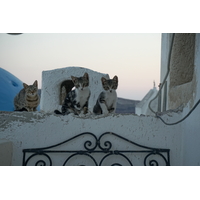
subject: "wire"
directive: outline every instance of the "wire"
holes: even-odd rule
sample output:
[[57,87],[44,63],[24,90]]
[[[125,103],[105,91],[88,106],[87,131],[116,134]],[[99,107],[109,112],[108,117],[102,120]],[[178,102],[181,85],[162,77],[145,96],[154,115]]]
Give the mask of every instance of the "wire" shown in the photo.
[[149,108],[156,116],[158,118],[165,124],[168,125],[175,125],[183,121],[193,112],[200,102],[200,98],[194,106],[185,117],[178,121],[173,123],[168,123],[163,120],[158,114],[158,112],[156,112],[151,108],[151,104],[158,96],[159,94],[160,96],[161,91],[168,76],[170,71],[170,64],[172,51],[174,40],[175,33],[173,33],[171,43],[170,49],[168,57],[168,69],[162,84],[161,83],[161,87],[160,87],[158,92],[156,96],[149,102],[148,106]]
[[189,112],[185,117],[178,121],[173,123],[168,123],[163,120],[158,114],[159,113],[156,113],[156,117],[160,119],[164,124],[169,125],[175,125],[185,120],[194,110],[200,102],[200,98],[195,105]]
[[170,63],[171,59],[172,49],[173,46],[175,33],[173,33],[171,43],[170,49],[168,57],[168,68],[167,72],[163,81],[163,85],[162,83],[157,94],[154,98],[150,101],[148,106],[152,113],[153,112],[155,114],[157,113],[151,108],[151,104],[158,96],[159,95],[160,95],[162,89],[167,78],[169,74],[170,68]]

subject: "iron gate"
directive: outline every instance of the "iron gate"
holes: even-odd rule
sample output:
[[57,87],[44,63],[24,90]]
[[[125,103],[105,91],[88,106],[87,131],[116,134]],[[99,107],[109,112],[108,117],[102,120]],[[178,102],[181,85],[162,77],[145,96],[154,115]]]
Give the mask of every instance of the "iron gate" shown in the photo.
[[[32,165],[38,166],[67,165],[76,165],[103,166],[101,165],[119,166],[123,165],[128,166],[144,165],[145,166],[156,166],[161,165],[170,166],[170,149],[153,148],[141,145],[134,142],[115,133],[108,132],[101,134],[98,138],[95,134],[88,132],[84,132],[64,141],[54,145],[48,147],[40,148],[23,149],[23,166]],[[80,148],[77,151],[77,146]]]

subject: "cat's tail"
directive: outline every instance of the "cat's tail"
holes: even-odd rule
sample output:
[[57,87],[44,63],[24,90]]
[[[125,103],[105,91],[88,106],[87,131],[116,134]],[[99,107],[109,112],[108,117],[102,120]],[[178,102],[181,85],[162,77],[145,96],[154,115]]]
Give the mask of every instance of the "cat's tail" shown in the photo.
[[54,110],[55,115],[56,114],[60,114],[63,115],[63,113],[62,113],[58,110]]

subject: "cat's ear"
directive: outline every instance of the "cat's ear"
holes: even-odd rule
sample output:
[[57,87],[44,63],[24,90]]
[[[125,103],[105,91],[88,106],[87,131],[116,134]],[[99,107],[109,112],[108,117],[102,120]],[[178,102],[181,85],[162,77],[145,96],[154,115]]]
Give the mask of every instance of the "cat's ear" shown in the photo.
[[106,80],[103,76],[101,79],[102,83],[106,82],[107,80],[107,78]]
[[87,79],[89,79],[89,77],[88,73],[86,73],[82,76],[85,77]]
[[29,86],[25,83],[23,83],[24,90],[25,89]]
[[38,83],[36,79],[35,82],[32,84],[36,87],[38,87]]
[[71,76],[71,78],[73,82],[74,83],[75,83],[77,78],[73,76]]
[[118,82],[118,78],[119,77],[115,76],[113,78],[114,81]]

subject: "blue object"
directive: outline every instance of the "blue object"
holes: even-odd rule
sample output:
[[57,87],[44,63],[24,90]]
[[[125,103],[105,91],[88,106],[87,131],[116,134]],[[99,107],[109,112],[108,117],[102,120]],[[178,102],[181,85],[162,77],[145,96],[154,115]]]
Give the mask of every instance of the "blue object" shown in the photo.
[[3,111],[14,111],[14,98],[17,94],[23,87],[23,84],[21,80],[20,80],[16,77],[7,71],[1,68],[0,69],[0,110]]

